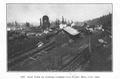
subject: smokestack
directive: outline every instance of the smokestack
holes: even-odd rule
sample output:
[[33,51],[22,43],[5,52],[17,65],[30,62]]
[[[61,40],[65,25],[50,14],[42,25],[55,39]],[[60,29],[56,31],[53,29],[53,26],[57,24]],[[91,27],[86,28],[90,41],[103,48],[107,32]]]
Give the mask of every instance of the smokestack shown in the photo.
[[64,24],[64,17],[62,15],[62,24]]
[[42,26],[42,22],[40,17],[40,26]]

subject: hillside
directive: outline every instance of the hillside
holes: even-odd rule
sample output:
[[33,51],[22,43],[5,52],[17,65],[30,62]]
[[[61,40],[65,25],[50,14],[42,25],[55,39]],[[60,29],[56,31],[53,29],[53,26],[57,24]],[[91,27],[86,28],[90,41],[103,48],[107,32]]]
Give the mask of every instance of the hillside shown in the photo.
[[87,24],[91,25],[95,25],[102,24],[104,29],[106,29],[110,31],[111,31],[112,27],[112,14],[107,14],[109,15],[104,15],[98,18],[97,18],[90,20],[86,21],[87,23]]

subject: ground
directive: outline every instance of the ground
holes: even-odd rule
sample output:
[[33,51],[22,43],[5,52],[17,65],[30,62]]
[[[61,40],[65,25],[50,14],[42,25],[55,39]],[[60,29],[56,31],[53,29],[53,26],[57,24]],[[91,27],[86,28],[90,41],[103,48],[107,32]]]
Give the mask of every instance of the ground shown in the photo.
[[[88,46],[88,44],[90,38],[91,46],[91,56],[89,60],[89,64],[87,61],[84,66],[83,64],[84,67],[78,67],[78,70],[75,71],[81,70],[79,71],[112,71],[112,45],[110,41],[106,48],[102,46],[102,45],[98,43],[98,39],[100,38],[104,38],[105,37],[101,37],[101,32],[97,32],[91,35],[85,35],[84,39],[82,38],[80,38],[75,41],[70,40],[69,36],[65,34],[62,32],[59,33],[59,34],[51,38],[50,37],[50,41],[52,39],[56,42],[53,44],[49,46],[52,48],[48,48],[44,50],[39,52],[36,54],[32,56],[30,56],[23,61],[14,66],[10,68],[9,69],[9,70],[20,71],[44,71],[55,70],[59,70],[60,64],[62,63],[58,63],[62,60],[59,60],[61,56],[64,58],[62,58],[64,62],[63,62],[64,64],[68,62],[74,58],[77,54],[74,53],[82,52],[83,48],[86,46]],[[9,58],[10,60],[13,57],[18,55],[19,57],[19,54],[15,54],[20,51],[26,53],[25,49],[26,50],[33,48],[34,48],[39,41],[46,41],[42,39],[37,37],[31,37],[30,39],[18,40],[11,43],[12,42],[8,42],[8,55],[10,55]],[[11,52],[11,49],[14,49],[14,52]],[[20,50],[17,50],[18,49]],[[82,68],[84,69],[81,69]]]

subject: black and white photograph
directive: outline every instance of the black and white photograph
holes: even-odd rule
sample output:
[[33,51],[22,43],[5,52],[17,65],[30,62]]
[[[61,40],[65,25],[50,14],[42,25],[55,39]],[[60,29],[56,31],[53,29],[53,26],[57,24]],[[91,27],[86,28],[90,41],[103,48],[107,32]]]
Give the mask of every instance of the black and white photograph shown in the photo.
[[7,72],[21,71],[30,72],[64,72],[112,72],[113,70],[113,34],[112,30],[113,26],[113,4],[111,3],[7,3],[6,6],[6,25],[7,47]]

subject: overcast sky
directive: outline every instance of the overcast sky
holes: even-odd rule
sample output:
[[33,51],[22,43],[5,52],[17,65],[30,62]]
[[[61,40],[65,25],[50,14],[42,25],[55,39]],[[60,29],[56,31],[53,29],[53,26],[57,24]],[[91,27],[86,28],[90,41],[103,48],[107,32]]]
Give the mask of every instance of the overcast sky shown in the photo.
[[61,19],[62,17],[62,16],[68,20],[78,21],[82,21],[91,19],[96,18],[109,13],[112,13],[112,4],[7,4],[7,22],[11,22],[15,21],[20,22],[27,22],[25,21],[32,23],[39,23],[39,19],[44,15],[48,15],[51,21],[52,19],[53,21],[57,18]]

